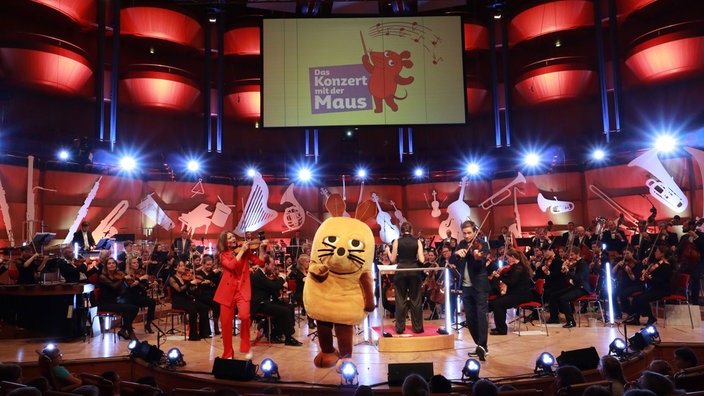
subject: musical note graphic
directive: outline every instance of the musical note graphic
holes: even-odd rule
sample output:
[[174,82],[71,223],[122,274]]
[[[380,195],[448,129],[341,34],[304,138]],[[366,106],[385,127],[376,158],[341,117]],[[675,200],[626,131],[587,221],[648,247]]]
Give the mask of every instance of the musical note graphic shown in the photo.
[[[426,26],[415,22],[383,22],[377,23],[368,29],[368,35],[371,37],[397,37],[409,40],[416,44],[419,44],[427,54],[432,55],[432,64],[437,65],[444,60],[443,57],[435,54],[435,48],[440,49],[443,39]],[[426,39],[426,37],[431,38],[433,39]]]

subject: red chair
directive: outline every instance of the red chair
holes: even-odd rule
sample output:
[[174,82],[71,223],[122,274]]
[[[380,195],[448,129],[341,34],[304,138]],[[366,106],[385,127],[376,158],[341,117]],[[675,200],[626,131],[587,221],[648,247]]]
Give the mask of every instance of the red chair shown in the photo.
[[[166,331],[165,334],[177,334],[180,332],[182,332],[184,336],[184,341],[187,340],[187,326],[188,322],[187,318],[188,312],[184,310],[180,309],[176,309],[172,306],[171,310],[166,313],[167,319],[170,318],[171,320],[171,328]],[[174,318],[176,317],[181,321],[183,325],[183,331],[177,330],[174,324]],[[170,286],[167,286],[167,293],[170,301],[173,303],[172,296],[172,290]]]
[[513,323],[516,323],[518,328],[517,332],[520,337],[521,322],[526,318],[526,311],[529,311],[528,316],[532,314],[533,311],[537,311],[540,322],[545,327],[546,335],[547,337],[549,335],[548,331],[547,322],[544,318],[543,314],[545,310],[543,298],[543,294],[545,282],[545,279],[541,278],[535,281],[534,291],[540,296],[540,301],[532,301],[519,304],[516,308],[519,314],[517,320]]
[[[106,330],[112,332],[114,340],[114,343],[116,343],[118,338],[117,331],[117,327],[113,327],[112,324],[113,321],[122,321],[122,317],[121,313],[117,312],[109,311],[100,309],[100,305],[98,304],[97,312],[95,316],[92,317],[90,322],[91,328],[90,334],[92,339],[93,333],[93,325],[95,320],[98,318],[101,335],[101,339],[104,339],[104,335]],[[96,301],[100,301],[99,300],[100,289],[96,287],[93,292],[95,296]],[[106,329],[106,324],[108,325]]]
[[664,297],[656,301],[656,312],[659,311],[659,303],[663,303],[663,327],[666,326],[666,304],[676,302],[681,305],[683,302],[686,303],[690,318],[691,328],[694,329],[692,315],[688,300],[689,290],[689,279],[690,275],[686,274],[678,274],[675,279],[673,286],[674,293]]
[[[591,309],[595,304],[597,306],[602,319],[602,323],[605,323],[605,319],[602,305],[600,300],[595,292],[578,298],[574,301],[576,304],[576,308],[578,316],[578,326],[581,327],[581,310],[582,304],[586,304],[587,310]],[[589,280],[591,288],[596,291],[599,281],[599,275],[593,274],[589,274]]]

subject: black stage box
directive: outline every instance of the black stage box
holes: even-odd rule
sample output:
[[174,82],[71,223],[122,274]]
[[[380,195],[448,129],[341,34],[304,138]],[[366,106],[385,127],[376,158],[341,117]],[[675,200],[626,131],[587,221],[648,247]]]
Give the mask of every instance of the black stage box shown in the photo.
[[212,372],[215,378],[241,381],[248,381],[254,379],[256,372],[256,367],[252,364],[251,360],[238,360],[224,359],[216,357],[214,361]]
[[433,362],[427,363],[392,363],[388,364],[388,386],[400,386],[408,375],[415,373],[421,375],[426,381],[430,381],[434,375],[433,366]]
[[575,366],[582,370],[588,370],[597,368],[600,360],[600,357],[595,347],[592,347],[567,351],[562,351],[561,355],[557,357],[558,366],[569,365]]

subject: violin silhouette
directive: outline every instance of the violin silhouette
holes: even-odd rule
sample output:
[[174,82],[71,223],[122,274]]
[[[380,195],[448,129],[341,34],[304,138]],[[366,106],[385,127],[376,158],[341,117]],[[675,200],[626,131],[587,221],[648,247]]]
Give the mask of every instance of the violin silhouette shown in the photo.
[[433,200],[431,204],[432,207],[431,216],[435,218],[439,217],[441,214],[441,212],[439,208],[440,204],[438,200],[437,199],[437,192],[438,191],[434,190],[432,192]]
[[377,223],[381,226],[380,233],[380,238],[386,243],[390,243],[394,240],[398,238],[400,235],[398,227],[394,225],[391,221],[391,216],[387,213],[382,210],[379,204],[378,197],[376,193],[372,193],[372,198],[376,205],[378,209],[378,213],[376,219]]
[[394,210],[394,215],[399,222],[399,224],[403,224],[401,223],[407,222],[407,220],[403,215],[401,211],[395,205],[394,201],[392,200],[390,200],[390,204],[393,206]]

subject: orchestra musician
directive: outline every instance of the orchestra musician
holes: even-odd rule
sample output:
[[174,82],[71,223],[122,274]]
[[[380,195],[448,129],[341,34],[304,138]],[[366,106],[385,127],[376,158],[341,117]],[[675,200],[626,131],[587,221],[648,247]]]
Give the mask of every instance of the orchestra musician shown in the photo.
[[488,352],[488,323],[487,319],[488,305],[488,296],[490,289],[489,279],[484,260],[488,251],[488,245],[477,238],[479,232],[474,222],[468,220],[462,223],[463,240],[459,244],[454,254],[453,259],[459,274],[458,284],[462,286],[462,297],[468,330],[477,346],[474,352],[469,355],[476,355],[483,362]]
[[459,273],[457,272],[456,265],[452,263],[453,257],[453,252],[451,246],[441,246],[440,251],[440,255],[437,261],[439,267],[446,268],[450,268],[450,288],[452,296],[451,295],[448,313],[451,317],[455,317],[457,302],[457,291],[461,289],[458,283],[459,277]]
[[567,288],[552,294],[549,305],[550,313],[550,318],[547,323],[559,323],[559,311],[565,315],[566,321],[564,328],[572,328],[576,326],[573,310],[572,301],[584,295],[591,294],[593,291],[589,279],[589,263],[581,257],[581,250],[578,246],[573,246],[568,259],[563,265],[561,270],[565,275],[569,283]]
[[497,239],[500,245],[506,248],[511,247],[518,248],[517,242],[513,235],[509,230],[507,226],[501,226],[500,234]]
[[251,359],[253,355],[251,351],[250,336],[251,317],[250,312],[251,288],[249,265],[250,260],[254,262],[256,266],[263,266],[263,251],[258,258],[249,249],[250,241],[246,240],[238,244],[237,238],[233,232],[225,230],[218,236],[216,257],[222,269],[222,277],[217,289],[213,300],[220,304],[221,310],[220,320],[223,337],[223,359],[230,359],[234,357],[234,352],[232,344],[233,325],[235,310],[237,310],[240,323],[240,350],[246,360]]
[[212,311],[214,335],[218,335],[221,334],[219,327],[220,309],[220,304],[214,301],[215,293],[222,276],[221,270],[214,268],[214,258],[210,255],[204,255],[202,259],[202,265],[195,272],[195,276],[200,282],[197,290],[196,299],[202,303],[210,307]]
[[106,260],[102,273],[99,277],[97,286],[99,290],[98,297],[98,310],[105,311],[118,312],[122,314],[122,322],[121,329],[117,332],[118,336],[127,339],[136,339],[133,327],[133,322],[139,310],[137,306],[123,301],[125,273],[117,270],[117,263],[115,259],[111,257]]
[[[426,320],[434,320],[438,319],[437,306],[444,304],[444,279],[443,272],[435,270],[436,271],[424,271],[423,275],[424,277],[421,288],[424,301],[426,301],[431,313],[430,317]],[[423,268],[439,268],[434,248],[430,247],[426,247],[424,250],[424,259]]]
[[187,229],[182,229],[181,236],[175,239],[174,240],[171,246],[171,250],[173,250],[176,256],[185,260],[183,261],[190,261],[189,251],[191,250],[191,245],[194,245],[190,238],[190,234]]
[[451,250],[453,251],[457,248],[458,240],[452,236],[452,230],[448,228],[446,231],[446,236],[442,241],[442,245],[445,245],[450,246]]
[[[295,290],[291,290],[292,294],[292,300],[302,308],[302,314],[306,314],[303,302],[303,288],[307,277],[310,260],[310,256],[303,254],[298,257],[297,264],[291,270],[287,278],[288,279],[295,281]],[[311,318],[308,318],[308,323],[309,329],[315,329],[316,327],[315,321]]]
[[575,224],[572,220],[567,223],[567,231],[562,234],[562,246],[573,246],[576,235],[576,229]]
[[169,286],[171,290],[172,307],[181,310],[187,311],[189,320],[189,341],[198,341],[204,338],[208,338],[212,337],[209,321],[209,313],[210,307],[194,298],[194,293],[200,281],[195,276],[191,270],[187,270],[186,264],[184,260],[180,259],[177,264],[173,275],[169,277]]
[[635,249],[631,246],[624,248],[623,254],[623,258],[614,265],[612,269],[612,278],[615,282],[616,297],[615,312],[615,318],[621,319],[622,313],[633,314],[634,313],[629,297],[637,292],[642,292],[644,288],[644,284],[640,279],[643,268],[642,264],[634,257]]
[[24,246],[21,251],[21,254],[19,258],[15,259],[15,266],[18,272],[17,284],[36,284],[39,275],[46,265],[47,261],[49,260],[49,256],[43,256],[33,251],[31,246]]
[[156,279],[147,274],[145,269],[140,264],[138,258],[130,256],[126,270],[125,282],[127,287],[125,293],[124,298],[127,303],[140,307],[147,307],[147,315],[144,327],[146,333],[152,333],[154,332],[151,326],[155,316],[156,301],[149,297],[149,290],[158,285]]
[[[423,333],[423,325],[421,279],[421,271],[398,271],[394,274],[395,304],[395,329],[398,335],[405,331],[406,314],[410,311],[412,329],[413,333]],[[414,268],[419,268],[419,264],[424,259],[423,244],[416,238],[412,236],[412,224],[404,221],[401,225],[401,237],[393,241],[390,250],[387,245],[386,250],[391,262],[397,262],[397,269]]]
[[133,241],[127,241],[123,242],[123,251],[119,253],[117,257],[118,267],[121,271],[126,271],[128,263],[131,258],[139,258],[140,254],[139,250],[135,248]]
[[509,249],[506,253],[506,259],[507,265],[497,270],[494,274],[505,287],[501,287],[501,292],[499,296],[489,303],[489,310],[493,312],[496,328],[490,330],[490,335],[506,335],[508,331],[506,320],[506,313],[509,308],[514,307],[521,303],[531,301],[532,297],[532,280],[533,272],[524,255],[519,251],[515,249]]
[[609,257],[613,257],[617,255],[621,255],[627,244],[627,238],[625,232],[618,227],[618,222],[614,220],[608,220],[606,224],[606,228],[601,235],[601,243],[606,246],[604,250],[609,253]]
[[275,343],[283,343],[289,346],[300,346],[303,344],[293,337],[295,330],[295,316],[293,306],[279,299],[286,280],[279,276],[277,267],[271,256],[267,255],[263,258],[264,266],[256,268],[251,275],[251,310],[252,314],[263,314],[271,316],[270,342]]
[[94,273],[98,273],[99,269],[94,262],[86,264],[84,259],[74,259],[74,253],[72,245],[65,245],[61,251],[62,257],[57,259],[55,264],[59,269],[61,275],[67,283],[88,283],[88,278]]
[[701,285],[700,280],[704,264],[704,233],[698,230],[695,221],[691,220],[683,224],[683,233],[677,248],[677,252],[678,262],[683,273],[690,274],[689,286],[690,300],[697,304],[699,303],[699,297]]
[[81,223],[81,228],[74,233],[73,238],[71,244],[73,246],[78,245],[80,251],[85,252],[93,250],[95,247],[96,243],[89,229],[89,224],[86,220]]
[[655,247],[654,254],[654,262],[650,264],[642,271],[640,280],[646,283],[645,290],[640,294],[633,297],[632,306],[633,312],[624,323],[634,325],[640,325],[640,316],[648,316],[647,325],[655,324],[657,318],[651,308],[650,303],[670,294],[671,292],[671,280],[673,273],[673,266],[668,257],[671,248],[663,243]]
[[[535,273],[535,277],[545,279],[545,283],[543,289],[543,301],[550,301],[552,295],[565,289],[568,287],[568,282],[562,270],[563,259],[551,249],[547,249],[543,251],[543,260],[536,265]],[[538,319],[536,311],[533,321]],[[558,251],[564,251],[564,248],[559,248]]]

